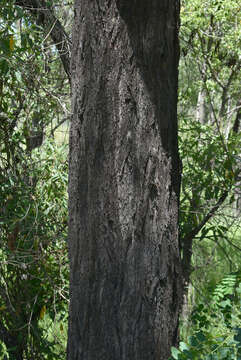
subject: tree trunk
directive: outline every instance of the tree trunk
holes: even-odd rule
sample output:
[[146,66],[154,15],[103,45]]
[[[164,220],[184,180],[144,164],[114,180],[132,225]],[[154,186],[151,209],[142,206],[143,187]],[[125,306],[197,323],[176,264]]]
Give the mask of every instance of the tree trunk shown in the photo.
[[205,98],[206,100],[206,92],[204,88],[201,88],[198,94],[197,108],[196,113],[196,120],[202,124],[208,123],[207,122],[207,118],[206,103]]
[[141,0],[137,1],[77,0],[75,4],[75,21],[73,34],[72,71],[72,102],[73,118],[70,133],[69,203],[70,308],[68,343],[68,360],[167,360],[170,354],[170,347],[178,343],[178,320],[182,296],[182,280],[178,239],[178,213],[180,174],[177,140],[177,71],[179,55],[178,34],[179,5],[177,0]]

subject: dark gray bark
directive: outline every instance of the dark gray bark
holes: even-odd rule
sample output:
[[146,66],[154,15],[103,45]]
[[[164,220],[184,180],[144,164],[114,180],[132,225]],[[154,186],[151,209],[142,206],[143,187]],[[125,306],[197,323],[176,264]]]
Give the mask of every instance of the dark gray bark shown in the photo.
[[68,360],[167,360],[170,354],[170,347],[178,343],[178,320],[182,296],[182,282],[178,238],[178,211],[180,176],[180,167],[177,142],[177,71],[179,55],[178,34],[179,2],[175,0],[141,0],[137,1],[77,0],[75,4],[75,20],[73,33],[72,72],[72,99],[73,119],[70,132],[69,195],[70,310],[69,321]]

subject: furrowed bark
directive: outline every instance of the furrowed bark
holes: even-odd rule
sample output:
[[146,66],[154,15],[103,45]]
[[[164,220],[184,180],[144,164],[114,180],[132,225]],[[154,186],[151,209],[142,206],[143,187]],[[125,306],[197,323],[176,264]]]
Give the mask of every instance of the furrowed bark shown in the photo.
[[68,353],[68,360],[128,360],[167,360],[170,354],[170,348],[178,342],[178,320],[182,296],[182,281],[178,239],[178,212],[180,177],[180,166],[177,143],[177,71],[179,54],[178,41],[178,28],[179,6],[178,1],[141,0],[137,1],[77,0],[75,4],[75,20],[73,36],[72,71],[72,105],[73,117],[70,133],[69,191],[69,236],[70,280],[70,303]]

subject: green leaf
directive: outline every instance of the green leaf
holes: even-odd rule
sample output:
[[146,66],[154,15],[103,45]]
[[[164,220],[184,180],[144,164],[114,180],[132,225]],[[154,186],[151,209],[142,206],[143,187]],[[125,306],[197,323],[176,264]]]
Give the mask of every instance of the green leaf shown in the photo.
[[21,72],[17,70],[15,73],[16,78],[20,83],[22,79],[22,77]]
[[238,342],[239,347],[241,347],[241,328],[237,328],[239,327],[235,328],[236,335],[235,333],[234,337],[234,340]]
[[206,341],[206,337],[201,330],[200,333],[199,331],[196,335],[196,339],[197,337],[198,341],[202,342]]
[[189,342],[191,346],[196,347],[199,345],[199,344],[195,336],[190,336],[189,338]]
[[9,69],[8,61],[4,59],[0,59],[0,70],[2,74],[2,75],[6,75],[8,73]]
[[172,357],[176,360],[178,360],[178,355],[181,353],[180,350],[176,349],[178,348],[172,347],[171,346],[171,351]]
[[185,343],[184,342],[180,342],[179,347],[181,351],[188,350],[189,350],[189,346]]

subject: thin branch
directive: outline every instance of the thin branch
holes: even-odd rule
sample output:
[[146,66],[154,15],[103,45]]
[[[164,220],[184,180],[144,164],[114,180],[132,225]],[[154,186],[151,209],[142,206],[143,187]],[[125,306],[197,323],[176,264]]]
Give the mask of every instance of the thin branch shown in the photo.
[[227,189],[222,195],[217,202],[208,213],[201,222],[184,237],[182,241],[183,241],[183,243],[187,242],[193,239],[199,232],[203,227],[214,215],[223,203],[227,197],[229,192]]
[[227,197],[229,193],[227,189],[212,208],[200,223],[185,236],[184,237],[180,242],[182,245],[182,249],[183,253],[182,260],[183,275],[185,283],[188,284],[190,280],[190,276],[192,271],[191,260],[193,251],[192,250],[193,245],[193,241],[195,237],[203,227],[214,215],[223,203]]
[[66,121],[71,119],[71,116],[66,116],[68,117],[64,117],[51,131],[52,136],[56,130]]
[[207,84],[205,82],[205,87],[206,91],[209,101],[214,118],[215,123],[217,127],[217,128],[223,148],[227,156],[229,156],[229,153],[226,145],[225,142],[222,132],[220,128],[220,124],[217,117],[213,104],[209,89],[208,88]]
[[239,251],[241,251],[241,248],[235,244],[230,240],[229,241],[228,237],[224,236],[226,237],[224,239],[233,247]]
[[230,273],[232,270],[232,259],[230,259],[229,255],[226,250],[224,246],[221,245],[217,239],[211,238],[210,240],[216,243],[219,248],[220,248],[224,255],[226,257],[229,264],[230,269]]
[[219,114],[220,117],[223,117],[225,112],[225,107],[227,100],[227,93],[228,91],[234,76],[236,75],[239,67],[239,63],[237,67],[232,69],[227,82],[225,86],[224,84],[221,100],[221,106]]

